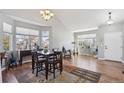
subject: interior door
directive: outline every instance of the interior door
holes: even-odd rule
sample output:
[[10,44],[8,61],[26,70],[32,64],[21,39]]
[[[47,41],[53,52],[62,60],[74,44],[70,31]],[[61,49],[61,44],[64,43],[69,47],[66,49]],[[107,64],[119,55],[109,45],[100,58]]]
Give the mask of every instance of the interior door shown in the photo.
[[118,61],[122,61],[121,57],[122,59],[122,32],[112,32],[110,33],[105,33],[104,36],[104,58],[110,60]]

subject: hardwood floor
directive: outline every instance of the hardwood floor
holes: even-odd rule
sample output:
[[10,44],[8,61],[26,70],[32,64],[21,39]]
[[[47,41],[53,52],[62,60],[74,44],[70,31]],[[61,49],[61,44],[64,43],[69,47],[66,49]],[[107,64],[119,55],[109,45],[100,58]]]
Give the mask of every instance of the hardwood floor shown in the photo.
[[86,69],[97,72],[100,72],[102,75],[99,82],[112,83],[117,83],[124,82],[124,74],[122,74],[122,72],[124,69],[124,64],[123,64],[119,62],[107,61],[99,60],[93,57],[85,56],[74,56],[72,60],[70,61],[72,62],[66,61],[65,62],[65,63],[71,65]]
[[[124,64],[118,62],[106,61],[99,60],[93,57],[85,56],[73,56],[72,59],[65,59],[64,62],[64,66],[69,65],[70,67],[71,65],[73,70],[73,65],[74,66],[86,69],[93,71],[98,72],[102,74],[100,79],[99,83],[124,83],[124,74],[122,74],[122,72],[124,69]],[[9,71],[4,71],[3,74],[3,81],[8,83],[11,82],[9,83],[13,82],[16,83],[18,82],[18,78],[15,77],[19,76],[18,77],[24,74],[29,73],[29,72],[31,69],[31,63],[26,63],[21,66],[18,66],[18,67],[14,69],[10,69]],[[70,68],[67,70],[71,70]]]

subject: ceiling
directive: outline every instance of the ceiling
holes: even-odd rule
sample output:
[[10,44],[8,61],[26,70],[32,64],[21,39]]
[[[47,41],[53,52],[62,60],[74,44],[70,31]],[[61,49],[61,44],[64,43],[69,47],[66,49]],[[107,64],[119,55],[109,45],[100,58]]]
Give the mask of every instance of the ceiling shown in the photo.
[[[106,10],[108,9],[53,9],[50,11],[54,12],[54,13],[56,17],[52,19],[52,20],[56,20],[56,18],[60,21],[71,31],[82,31],[86,29],[95,28],[101,25],[105,24],[105,23],[108,18],[108,12],[111,11],[112,11],[112,19],[113,19],[115,23],[120,22],[124,20],[124,10],[122,9]],[[37,9],[33,9],[27,10],[29,9],[22,10],[22,9],[20,10],[0,10],[0,12],[10,15],[14,16],[21,20],[22,19],[24,19],[28,21],[33,22],[40,25],[47,25],[43,20],[40,15],[39,12],[41,10]]]

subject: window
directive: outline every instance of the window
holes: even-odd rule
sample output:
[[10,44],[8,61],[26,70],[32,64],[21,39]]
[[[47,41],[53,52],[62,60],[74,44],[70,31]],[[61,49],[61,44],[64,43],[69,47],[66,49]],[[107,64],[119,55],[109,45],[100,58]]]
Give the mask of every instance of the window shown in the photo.
[[12,26],[10,24],[4,23],[3,24],[3,31],[6,32],[11,33],[12,31]]
[[6,51],[12,50],[12,26],[10,24],[4,23],[3,24],[3,49]]
[[37,30],[30,29],[26,28],[18,27],[16,28],[16,32],[17,34],[28,35],[34,35],[38,36],[39,35],[39,31]]
[[16,35],[16,49],[18,50],[19,49],[20,50],[25,49],[29,49],[29,36],[20,35]]
[[31,36],[29,37],[30,39],[29,38],[30,42],[31,46],[30,44],[31,48],[31,49],[35,49],[36,47],[39,48],[39,37],[37,36]]
[[45,48],[49,48],[49,31],[42,31],[42,44],[43,46],[41,47]]
[[79,46],[83,48],[95,48],[96,46],[96,34],[87,34],[83,35],[79,35],[78,38]]
[[39,31],[31,29],[24,28],[18,27],[16,29],[17,36],[16,34],[16,49],[19,50],[17,49],[21,50],[30,49],[34,49],[39,47]]

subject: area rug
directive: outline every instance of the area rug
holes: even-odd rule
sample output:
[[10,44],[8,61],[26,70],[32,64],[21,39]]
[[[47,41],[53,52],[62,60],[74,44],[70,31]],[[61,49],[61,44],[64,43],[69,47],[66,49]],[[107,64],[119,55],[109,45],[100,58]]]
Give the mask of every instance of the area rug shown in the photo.
[[60,75],[59,71],[56,71],[56,77],[57,78],[53,79],[53,74],[51,73],[49,73],[48,78],[48,80],[45,79],[45,74],[44,72],[40,72],[37,78],[34,73],[33,75],[31,71],[30,71],[26,73],[21,76],[18,76],[17,78],[20,84],[21,83],[97,83],[99,81],[101,74],[99,73],[87,70],[85,69],[77,68],[75,69],[74,69],[69,72],[64,70],[61,75]]
[[99,81],[101,74],[99,73],[88,70],[80,68],[73,70],[71,73],[77,76],[79,76],[79,77],[91,82],[94,82],[95,83]]

